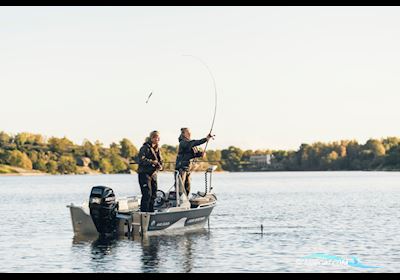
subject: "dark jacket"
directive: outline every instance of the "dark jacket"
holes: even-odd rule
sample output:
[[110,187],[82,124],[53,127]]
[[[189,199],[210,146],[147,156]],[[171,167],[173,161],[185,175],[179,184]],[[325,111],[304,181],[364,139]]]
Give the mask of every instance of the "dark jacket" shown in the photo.
[[138,169],[138,173],[144,173],[152,175],[154,173],[158,170],[157,166],[152,163],[153,159],[154,160],[158,161],[162,166],[162,159],[159,147],[156,150],[152,148],[152,146],[150,142],[145,142],[141,148],[138,155],[139,165]]
[[191,166],[191,161],[193,158],[200,157],[202,156],[202,152],[199,151],[196,146],[202,145],[203,144],[207,142],[207,138],[204,138],[200,140],[189,140],[186,138],[180,135],[179,140],[179,146],[178,153],[176,161],[176,165],[175,169],[178,170],[182,169],[183,170],[189,171]]

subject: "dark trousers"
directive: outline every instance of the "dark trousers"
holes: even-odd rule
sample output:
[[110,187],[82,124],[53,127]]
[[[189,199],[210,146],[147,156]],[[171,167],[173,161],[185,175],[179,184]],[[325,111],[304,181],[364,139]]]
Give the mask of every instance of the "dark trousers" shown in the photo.
[[192,174],[188,171],[183,170],[179,170],[179,173],[182,179],[183,185],[185,189],[187,195],[189,198],[191,185],[190,178],[190,174]]
[[156,197],[157,187],[157,174],[151,175],[144,173],[139,173],[139,182],[142,194],[140,211],[143,212],[154,212],[154,202]]

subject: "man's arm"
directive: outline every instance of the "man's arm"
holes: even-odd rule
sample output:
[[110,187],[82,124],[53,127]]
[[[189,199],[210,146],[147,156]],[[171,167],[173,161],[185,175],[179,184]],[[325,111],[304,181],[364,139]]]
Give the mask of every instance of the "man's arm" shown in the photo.
[[140,149],[139,154],[139,164],[145,166],[153,166],[154,162],[154,161],[146,157],[146,156],[148,153],[149,152],[147,147],[145,146],[144,146]]
[[207,142],[207,138],[202,138],[204,139],[196,140],[191,140],[189,143],[189,144],[191,148],[197,146],[201,145]]

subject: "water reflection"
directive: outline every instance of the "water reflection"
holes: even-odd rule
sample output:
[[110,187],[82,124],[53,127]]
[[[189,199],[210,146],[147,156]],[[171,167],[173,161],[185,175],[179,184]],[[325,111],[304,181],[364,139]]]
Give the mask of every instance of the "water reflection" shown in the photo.
[[144,237],[143,239],[139,241],[142,249],[141,261],[142,265],[141,268],[142,272],[159,272],[159,266],[160,262],[159,251],[161,245],[160,243],[160,239],[152,237]]
[[103,238],[100,237],[93,242],[92,241],[91,248],[91,252],[90,256],[91,256],[90,266],[93,271],[98,272],[108,272],[115,268],[110,268],[109,262],[110,258],[115,259],[114,255],[116,254],[115,250],[114,250],[117,245],[117,239]]
[[184,258],[183,267],[185,272],[191,272],[193,268],[193,259],[192,244],[192,240],[193,236],[187,236],[187,238],[183,240],[183,254]]
[[[94,237],[74,236],[73,241],[73,245],[78,253],[87,250],[89,265],[92,271],[105,271],[108,269],[114,270],[106,265],[111,260],[118,263],[118,259],[127,259],[132,258],[139,261],[139,267],[133,268],[134,272],[153,273],[168,271],[193,272],[195,254],[197,250],[202,250],[201,245],[210,238],[210,232],[203,228],[194,232],[155,236],[143,236],[145,237],[136,236],[130,240],[127,238],[109,239]],[[125,250],[129,247],[132,250]],[[125,246],[129,243],[132,245]]]
[[165,264],[161,262],[162,258],[168,259],[170,261],[174,262],[174,266],[178,269],[182,268],[184,272],[191,272],[193,268],[193,248],[196,244],[196,240],[201,237],[209,237],[209,231],[205,229],[201,229],[197,231],[189,233],[183,233],[176,235],[172,235],[150,236],[144,237],[139,241],[142,249],[142,254],[141,258],[142,262],[142,272],[160,272],[161,266]]
[[112,250],[115,246],[116,248],[117,241],[116,239],[99,237],[98,239],[93,242],[91,247],[92,257],[94,259],[102,259],[104,256],[112,254]]

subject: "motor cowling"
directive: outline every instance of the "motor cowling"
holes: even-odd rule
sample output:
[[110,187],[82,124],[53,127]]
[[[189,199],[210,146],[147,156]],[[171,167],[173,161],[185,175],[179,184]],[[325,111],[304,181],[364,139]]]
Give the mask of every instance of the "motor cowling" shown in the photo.
[[117,233],[117,220],[116,216],[118,211],[118,204],[116,200],[114,192],[111,188],[103,186],[96,186],[92,188],[89,199],[89,204],[90,214],[94,223],[99,234],[103,236],[109,236],[113,235]]

